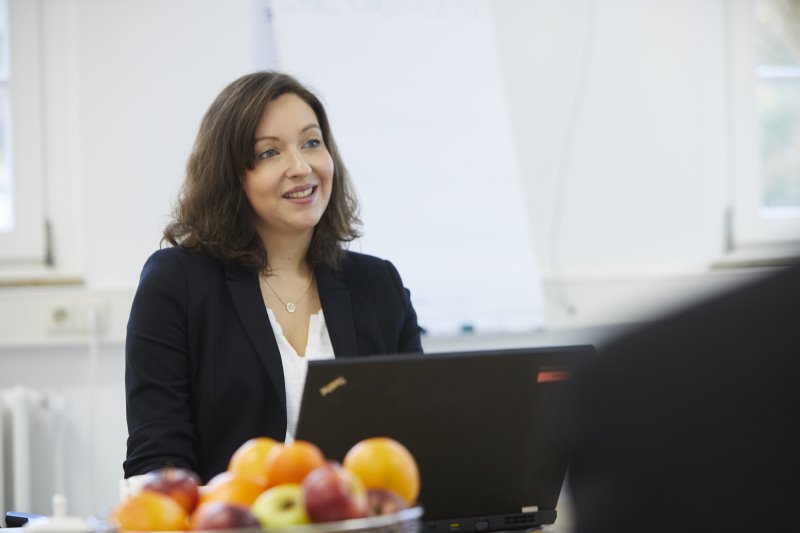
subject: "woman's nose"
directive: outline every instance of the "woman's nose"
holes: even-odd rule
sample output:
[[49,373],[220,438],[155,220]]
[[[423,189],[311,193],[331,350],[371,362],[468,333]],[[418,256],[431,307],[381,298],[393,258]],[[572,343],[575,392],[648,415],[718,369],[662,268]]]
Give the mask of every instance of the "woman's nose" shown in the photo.
[[311,166],[299,151],[291,150],[289,153],[289,157],[287,169],[287,174],[290,176],[303,176],[308,175],[311,171]]

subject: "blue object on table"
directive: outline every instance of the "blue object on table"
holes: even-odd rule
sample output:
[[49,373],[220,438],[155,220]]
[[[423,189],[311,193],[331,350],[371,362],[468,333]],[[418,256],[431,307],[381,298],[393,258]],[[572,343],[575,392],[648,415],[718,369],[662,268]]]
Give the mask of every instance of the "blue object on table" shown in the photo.
[[17,527],[21,527],[26,524],[29,520],[41,517],[42,515],[27,513],[8,511],[5,516],[5,521],[6,527],[10,528]]

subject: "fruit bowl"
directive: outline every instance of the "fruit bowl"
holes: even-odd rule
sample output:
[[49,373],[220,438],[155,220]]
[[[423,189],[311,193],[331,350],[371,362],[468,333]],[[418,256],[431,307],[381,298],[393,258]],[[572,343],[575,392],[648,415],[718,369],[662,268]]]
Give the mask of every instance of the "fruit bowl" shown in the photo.
[[113,533],[141,532],[150,533],[181,530],[206,533],[329,533],[339,532],[370,533],[420,533],[422,508],[415,505],[420,489],[419,471],[413,456],[402,444],[388,437],[371,437],[357,442],[347,453],[342,462],[327,459],[316,445],[302,439],[282,444],[267,437],[256,437],[245,442],[233,455],[227,468],[202,485],[199,476],[189,469],[167,466],[144,474],[132,484],[133,477],[123,481],[120,486],[120,500],[110,512],[106,520]]
[[[257,528],[246,528],[206,531],[189,531],[184,533],[420,533],[423,508],[418,506],[399,511],[395,513],[371,517],[324,523],[312,523],[280,528],[263,529]],[[125,531],[115,529],[107,523],[96,524],[91,528],[94,533],[126,533]],[[152,533],[163,533],[161,532],[148,532]]]
[[332,522],[303,524],[280,529],[274,528],[267,530],[262,530],[271,533],[337,533],[341,532],[352,533],[419,533],[421,529],[421,519],[424,508],[417,506],[394,513],[371,517]]

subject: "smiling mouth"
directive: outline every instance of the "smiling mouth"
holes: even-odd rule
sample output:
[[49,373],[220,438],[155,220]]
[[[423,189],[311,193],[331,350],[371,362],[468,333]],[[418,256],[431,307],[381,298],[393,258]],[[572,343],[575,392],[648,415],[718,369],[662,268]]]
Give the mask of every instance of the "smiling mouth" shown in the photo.
[[316,190],[317,186],[311,186],[303,190],[284,194],[283,197],[289,199],[300,199],[305,198],[311,195]]

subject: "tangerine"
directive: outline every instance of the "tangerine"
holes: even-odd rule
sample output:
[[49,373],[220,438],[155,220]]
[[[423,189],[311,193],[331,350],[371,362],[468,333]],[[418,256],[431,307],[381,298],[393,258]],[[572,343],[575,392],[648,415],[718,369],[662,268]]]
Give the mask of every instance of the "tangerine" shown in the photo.
[[113,510],[110,517],[118,525],[119,529],[127,531],[175,531],[187,529],[187,513],[183,506],[171,497],[158,492],[147,490],[143,490],[119,503]]
[[397,441],[388,437],[373,437],[358,442],[346,453],[342,466],[357,475],[368,489],[383,489],[392,491],[399,495],[410,505],[414,505],[419,494],[420,486],[420,475],[416,461],[411,453],[407,448]]
[[252,477],[262,484],[267,485],[266,466],[266,459],[270,450],[279,443],[275,440],[268,437],[257,437],[247,441],[238,448],[232,456],[229,463],[228,471],[236,475]]
[[325,458],[321,450],[315,444],[301,440],[297,440],[287,444],[274,446],[267,456],[267,481],[269,487],[290,483],[300,484],[308,473],[325,463]]
[[237,475],[231,472],[225,471],[213,477],[201,491],[199,504],[214,501],[220,501],[249,507],[253,502],[266,488],[266,484],[248,476]]

